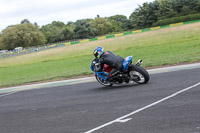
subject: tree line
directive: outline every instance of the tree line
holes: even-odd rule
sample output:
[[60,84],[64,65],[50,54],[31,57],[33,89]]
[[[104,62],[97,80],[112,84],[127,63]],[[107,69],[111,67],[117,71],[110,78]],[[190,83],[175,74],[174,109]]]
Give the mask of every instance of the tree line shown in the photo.
[[10,50],[18,46],[25,47],[37,46],[61,41],[82,39],[89,38],[93,38],[97,36],[100,36],[108,34],[122,32],[124,31],[140,29],[150,27],[157,22],[161,20],[177,17],[200,13],[200,0],[156,0],[152,2],[146,2],[139,6],[131,13],[129,18],[123,15],[116,15],[108,17],[100,17],[98,14],[97,17],[93,19],[86,19],[78,20],[75,22],[69,22],[65,23],[60,21],[53,21],[52,23],[39,27],[36,23],[32,23],[26,19],[22,20],[20,24],[14,25],[9,26],[0,33],[0,49],[8,49]]

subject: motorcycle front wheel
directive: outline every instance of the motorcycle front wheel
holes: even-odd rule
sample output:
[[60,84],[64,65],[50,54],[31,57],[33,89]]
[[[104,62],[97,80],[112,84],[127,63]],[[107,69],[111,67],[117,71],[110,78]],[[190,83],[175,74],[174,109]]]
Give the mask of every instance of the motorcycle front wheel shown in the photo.
[[144,84],[148,82],[150,78],[149,73],[143,68],[137,65],[132,65],[129,69],[129,75],[131,79],[132,80],[137,83],[142,84]]
[[101,84],[107,87],[114,85],[110,82],[102,80],[99,76],[95,75],[96,80]]

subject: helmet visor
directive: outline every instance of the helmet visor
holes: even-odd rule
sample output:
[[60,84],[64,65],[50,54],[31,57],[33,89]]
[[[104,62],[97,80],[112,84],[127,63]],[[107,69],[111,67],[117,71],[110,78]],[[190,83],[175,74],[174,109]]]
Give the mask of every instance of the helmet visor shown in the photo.
[[98,56],[98,52],[96,51],[93,52],[93,53],[96,58]]

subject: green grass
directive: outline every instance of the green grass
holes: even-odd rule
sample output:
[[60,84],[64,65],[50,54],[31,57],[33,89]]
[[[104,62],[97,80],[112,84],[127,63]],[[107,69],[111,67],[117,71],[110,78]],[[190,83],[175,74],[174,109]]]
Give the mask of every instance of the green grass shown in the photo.
[[191,62],[200,61],[200,23],[196,23],[177,27],[169,28],[141,33],[129,35],[121,37],[97,41],[58,48],[42,51],[37,53],[33,53],[4,59],[0,60],[0,87],[9,86],[13,86],[28,83],[42,81],[53,80],[57,80],[65,78],[70,77],[81,75],[91,74],[90,66],[92,55],[93,49],[98,46],[103,46],[106,50],[110,50],[123,57],[129,56],[133,54],[135,63],[140,58],[144,60],[143,67],[159,66],[161,65],[176,64],[184,62]]

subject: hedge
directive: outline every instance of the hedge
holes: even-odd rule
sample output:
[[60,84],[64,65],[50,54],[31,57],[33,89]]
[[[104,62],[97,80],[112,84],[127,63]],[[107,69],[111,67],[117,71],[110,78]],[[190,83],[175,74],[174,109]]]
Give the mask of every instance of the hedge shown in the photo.
[[200,19],[200,13],[198,14],[193,14],[185,16],[176,17],[167,19],[163,19],[158,21],[152,25],[153,27],[158,26],[166,25],[174,23],[183,22],[189,21],[196,20]]

